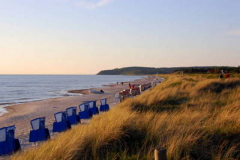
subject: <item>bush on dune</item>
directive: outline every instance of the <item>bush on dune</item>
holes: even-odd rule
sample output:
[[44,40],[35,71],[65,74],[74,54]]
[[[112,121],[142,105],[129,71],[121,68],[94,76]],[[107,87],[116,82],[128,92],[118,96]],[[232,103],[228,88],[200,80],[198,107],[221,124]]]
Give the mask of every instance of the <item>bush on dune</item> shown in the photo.
[[240,158],[240,89],[239,83],[240,79],[226,80],[222,81],[209,79],[199,75],[191,76],[186,75],[182,76],[176,75],[169,75],[166,81],[152,89],[137,97],[126,100],[107,113],[94,117],[88,125],[79,125],[49,141],[44,143],[38,147],[24,152],[18,153],[10,158],[14,160],[29,159],[153,159],[153,148],[163,147],[167,148],[167,157],[174,160],[185,159],[214,159],[218,160],[225,159],[236,159]]

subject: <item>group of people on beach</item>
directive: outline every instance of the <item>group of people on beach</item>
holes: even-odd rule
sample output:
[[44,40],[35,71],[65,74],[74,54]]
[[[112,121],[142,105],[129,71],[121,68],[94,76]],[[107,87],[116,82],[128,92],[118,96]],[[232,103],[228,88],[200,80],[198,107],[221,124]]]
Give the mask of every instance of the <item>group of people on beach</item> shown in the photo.
[[223,79],[225,75],[225,79],[226,79],[230,78],[230,74],[228,72],[224,72],[222,69],[221,72],[219,76],[220,79]]
[[[125,82],[121,82],[121,85],[125,84],[123,83]],[[120,82],[117,82],[117,86],[119,83]]]
[[[129,89],[133,89],[134,87],[134,85],[131,85],[129,82]],[[125,84],[123,83],[125,82],[121,82],[121,85]],[[119,83],[120,82],[117,82],[117,86]]]

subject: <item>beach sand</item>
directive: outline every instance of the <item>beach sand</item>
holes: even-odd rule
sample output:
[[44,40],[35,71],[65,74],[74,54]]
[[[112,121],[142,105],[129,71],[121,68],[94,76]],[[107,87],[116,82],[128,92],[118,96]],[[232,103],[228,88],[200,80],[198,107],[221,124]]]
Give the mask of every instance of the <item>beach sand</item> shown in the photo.
[[[102,94],[92,94],[87,90],[74,90],[69,92],[74,93],[78,93],[80,95],[57,98],[49,99],[45,100],[26,103],[7,107],[8,113],[4,114],[5,115],[0,116],[0,128],[12,125],[16,125],[15,138],[19,138],[21,145],[23,149],[29,147],[28,139],[29,133],[31,129],[30,120],[40,117],[46,117],[46,127],[48,127],[51,133],[52,129],[52,125],[54,121],[54,113],[61,111],[64,111],[67,107],[77,106],[84,101],[97,100],[97,107],[101,103],[98,101],[102,98],[107,98],[109,106],[112,107],[117,103],[115,98],[115,94],[121,91],[121,90],[129,88],[128,83],[123,83],[125,84],[121,84],[115,85],[117,84],[112,84],[106,85],[101,88],[98,88],[98,90],[102,89],[106,93]],[[155,77],[145,77],[142,79],[136,80],[129,83],[134,84],[142,84],[147,82],[151,82]],[[90,122],[84,119],[83,124],[89,123]],[[79,110],[76,111],[79,112]]]

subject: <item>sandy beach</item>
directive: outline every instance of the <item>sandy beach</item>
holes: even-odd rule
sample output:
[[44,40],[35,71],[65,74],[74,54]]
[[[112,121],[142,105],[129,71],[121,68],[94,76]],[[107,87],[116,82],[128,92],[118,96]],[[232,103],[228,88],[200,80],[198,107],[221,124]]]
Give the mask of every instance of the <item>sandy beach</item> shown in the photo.
[[[28,139],[29,133],[31,129],[30,122],[32,119],[40,117],[46,117],[46,125],[51,133],[52,127],[54,120],[54,113],[65,110],[67,108],[73,106],[77,106],[84,101],[97,100],[97,104],[99,107],[100,102],[98,101],[102,98],[107,98],[109,106],[112,107],[117,103],[115,98],[115,94],[124,89],[129,88],[128,83],[135,84],[142,84],[147,82],[151,82],[155,77],[145,77],[142,79],[136,80],[132,82],[128,82],[123,84],[107,84],[100,88],[95,90],[100,90],[100,89],[104,90],[105,94],[94,94],[90,93],[88,89],[82,90],[73,90],[68,92],[73,93],[78,93],[79,95],[44,100],[15,105],[7,107],[8,113],[4,114],[5,115],[0,116],[0,127],[11,126],[9,125],[15,125],[16,127],[15,135],[17,139],[18,137],[23,148],[29,147]],[[88,121],[83,121],[83,123],[88,123]],[[79,110],[76,111],[79,112]]]

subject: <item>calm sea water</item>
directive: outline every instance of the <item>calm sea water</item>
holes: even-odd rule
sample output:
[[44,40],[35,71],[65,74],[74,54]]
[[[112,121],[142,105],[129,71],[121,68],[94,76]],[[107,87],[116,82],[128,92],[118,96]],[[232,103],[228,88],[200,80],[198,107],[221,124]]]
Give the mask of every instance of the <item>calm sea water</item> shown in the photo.
[[10,105],[29,102],[34,101],[66,96],[73,96],[76,94],[71,94],[66,91],[72,90],[79,89],[87,89],[91,88],[100,87],[105,84],[108,84],[125,81],[130,81],[142,78],[142,76],[114,76],[92,75],[0,75],[0,115],[6,112],[5,107]]

